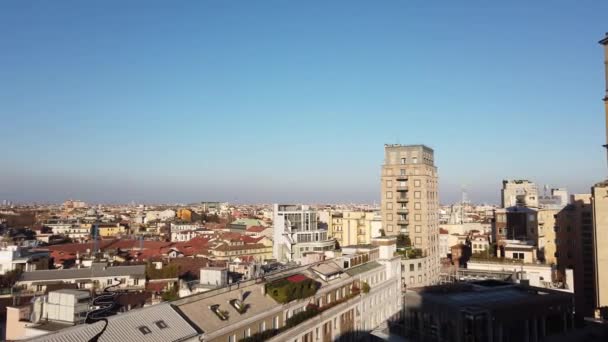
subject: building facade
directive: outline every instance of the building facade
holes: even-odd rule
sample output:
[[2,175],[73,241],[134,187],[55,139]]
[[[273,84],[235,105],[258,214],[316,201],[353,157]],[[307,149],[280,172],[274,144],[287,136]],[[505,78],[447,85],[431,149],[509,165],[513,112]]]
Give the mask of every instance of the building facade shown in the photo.
[[320,229],[318,225],[316,212],[306,205],[296,205],[274,204],[273,253],[273,257],[277,260],[283,262],[299,262],[306,252],[328,252],[335,250],[335,239],[329,237],[327,229]]
[[339,213],[332,213],[328,226],[329,236],[336,239],[336,240],[340,246],[347,246],[361,244],[369,244],[373,235],[373,227],[376,216],[376,213],[372,212],[358,211],[346,211]]
[[503,208],[515,207],[516,206],[538,207],[539,204],[538,199],[538,188],[535,184],[527,180],[503,180],[501,195],[501,203]]
[[434,164],[434,151],[429,147],[422,145],[396,145],[385,145],[385,157],[381,172],[381,212],[384,232],[388,236],[403,234],[410,236],[412,248],[419,249],[423,258],[428,258],[423,264],[427,267],[424,272],[428,280],[427,285],[435,282],[439,273],[439,228],[438,213],[439,207],[437,187],[438,179],[437,169]]

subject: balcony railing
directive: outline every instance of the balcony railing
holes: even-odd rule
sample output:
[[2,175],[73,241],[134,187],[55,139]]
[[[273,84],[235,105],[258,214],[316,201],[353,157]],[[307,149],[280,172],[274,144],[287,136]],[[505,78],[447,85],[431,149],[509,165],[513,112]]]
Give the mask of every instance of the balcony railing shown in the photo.
[[408,213],[408,209],[406,208],[398,208],[397,211],[397,213],[407,214]]
[[397,175],[396,178],[398,180],[407,180],[408,178],[408,176],[406,175]]
[[397,186],[396,189],[398,191],[406,191],[408,190],[408,186],[407,185],[403,185],[401,186]]
[[[303,320],[299,320],[296,324],[278,329],[274,335],[267,337],[268,341],[285,341],[305,330],[310,329],[311,326],[315,326],[331,317],[333,317],[347,306],[352,305],[352,301],[360,300],[361,292],[358,290],[341,299],[333,302],[323,307],[317,309],[314,313],[305,316]],[[257,339],[248,339],[247,342],[252,341],[257,341]],[[307,325],[302,323],[310,323]]]
[[406,203],[408,202],[408,198],[404,196],[405,197],[398,197],[396,201],[399,203]]
[[397,219],[397,224],[400,225],[408,225],[409,223],[409,219],[399,219],[398,221]]

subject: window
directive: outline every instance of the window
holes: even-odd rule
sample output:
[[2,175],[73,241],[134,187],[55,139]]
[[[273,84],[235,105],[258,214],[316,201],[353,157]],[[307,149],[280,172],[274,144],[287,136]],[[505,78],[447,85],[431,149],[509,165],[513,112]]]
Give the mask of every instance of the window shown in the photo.
[[265,326],[265,321],[264,321],[260,323],[259,326],[259,332],[264,332],[265,330],[266,324]]
[[247,328],[246,331],[246,337],[250,337],[251,335],[251,328]]
[[401,176],[405,176],[406,174],[406,170],[404,169],[400,169],[400,174]]
[[138,330],[144,335],[151,333],[150,327],[149,329],[147,326],[141,326],[137,328],[139,329]]
[[228,339],[229,342],[236,342],[236,335],[234,334],[232,335],[230,335]]
[[421,203],[419,202],[415,202],[414,205],[414,209],[421,209]]
[[415,214],[415,221],[421,221],[421,215],[419,214]]
[[167,328],[169,326],[162,320],[158,320],[160,321],[156,321],[155,323],[158,328],[163,329]]
[[416,187],[420,187],[421,182],[419,181],[421,180],[415,180],[414,182],[414,186]]
[[409,282],[410,284],[414,284],[415,279],[414,276],[410,276],[410,281]]
[[415,228],[415,232],[417,233],[421,233],[421,225],[416,225]]
[[277,316],[275,316],[273,320],[273,329],[278,329],[279,327],[279,317]]
[[421,237],[416,237],[415,240],[415,244],[416,246],[420,246],[422,244],[422,240]]
[[393,203],[391,202],[387,202],[387,206],[386,204],[387,209],[393,209]]
[[400,162],[402,166],[403,165],[406,164],[406,158],[401,158]]
[[412,160],[413,163],[416,164],[418,160],[417,157],[413,157]]
[[414,264],[410,264],[409,267],[410,265],[409,269],[410,267],[410,271],[414,271],[415,267]]
[[393,215],[389,213],[388,215],[387,213],[387,219],[388,221],[392,221],[393,219]]
[[387,199],[391,199],[393,198],[392,193],[391,191],[387,191],[386,193],[386,197]]
[[386,186],[389,188],[392,187],[392,180],[387,180],[386,182]]
[[415,191],[414,194],[414,198],[419,199],[421,198],[421,192],[419,191]]

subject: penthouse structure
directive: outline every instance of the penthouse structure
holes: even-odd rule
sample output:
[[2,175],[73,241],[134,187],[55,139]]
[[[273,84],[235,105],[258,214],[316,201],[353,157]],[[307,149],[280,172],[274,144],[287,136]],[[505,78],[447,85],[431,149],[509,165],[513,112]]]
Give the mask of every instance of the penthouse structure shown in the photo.
[[296,205],[274,204],[274,216],[273,221],[274,225],[273,240],[273,257],[279,261],[284,262],[299,262],[306,252],[318,252],[323,253],[335,250],[335,239],[328,237],[328,230],[318,228],[317,216],[317,212],[306,205]]

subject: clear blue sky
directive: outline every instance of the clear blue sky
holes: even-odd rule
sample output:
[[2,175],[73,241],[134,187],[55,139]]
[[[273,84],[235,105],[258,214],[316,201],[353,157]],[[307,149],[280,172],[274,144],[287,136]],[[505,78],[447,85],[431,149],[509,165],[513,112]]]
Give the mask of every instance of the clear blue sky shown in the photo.
[[384,143],[426,144],[434,148],[440,176],[440,199],[445,203],[460,198],[460,186],[466,185],[471,200],[497,202],[502,178],[528,178],[540,184],[568,187],[571,191],[583,192],[606,175],[603,124],[603,53],[598,41],[608,29],[608,0],[590,1],[462,1],[96,1],[1,1],[0,11],[0,198],[16,201],[60,201],[69,198],[98,202],[183,202],[214,199],[243,202],[301,201],[379,202],[379,175]]

